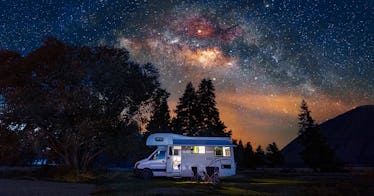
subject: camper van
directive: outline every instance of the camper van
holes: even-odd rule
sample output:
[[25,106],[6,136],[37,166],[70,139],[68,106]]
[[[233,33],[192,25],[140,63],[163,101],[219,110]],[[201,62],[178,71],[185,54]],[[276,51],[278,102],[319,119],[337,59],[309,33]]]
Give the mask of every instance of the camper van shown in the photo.
[[149,178],[153,176],[182,177],[192,177],[196,175],[196,173],[205,173],[208,167],[215,168],[218,176],[230,176],[235,175],[236,169],[236,164],[234,158],[233,144],[232,143],[230,137],[192,137],[168,133],[156,133],[158,134],[153,134],[148,137],[146,143],[147,146],[157,146],[157,149],[146,158],[137,162],[136,163],[134,169],[135,174],[144,178]]

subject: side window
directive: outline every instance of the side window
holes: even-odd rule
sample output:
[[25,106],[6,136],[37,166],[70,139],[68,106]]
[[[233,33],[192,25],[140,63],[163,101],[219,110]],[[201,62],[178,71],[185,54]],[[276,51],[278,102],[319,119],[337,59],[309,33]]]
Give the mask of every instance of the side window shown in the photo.
[[221,147],[215,147],[215,155],[218,156],[223,156],[223,148]]
[[215,147],[215,156],[219,156],[230,157],[231,155],[230,147],[224,147],[218,146],[220,147]]
[[151,160],[156,160],[165,159],[165,151],[157,151],[151,158]]
[[191,153],[194,154],[205,154],[205,146],[193,146],[191,149]]
[[223,156],[225,156],[230,157],[231,155],[230,147],[223,147]]

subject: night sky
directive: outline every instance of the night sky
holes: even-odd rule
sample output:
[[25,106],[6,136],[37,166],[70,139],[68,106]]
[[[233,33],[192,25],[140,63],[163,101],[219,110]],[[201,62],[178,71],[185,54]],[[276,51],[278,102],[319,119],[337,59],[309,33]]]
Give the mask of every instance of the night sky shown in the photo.
[[28,0],[0,0],[0,47],[17,51],[25,55],[41,45],[41,37],[51,35],[70,44],[103,45],[126,48],[130,51],[132,60],[142,63],[150,62],[156,65],[160,72],[162,86],[170,92],[169,105],[173,111],[187,83],[191,80],[196,87],[202,78],[208,77],[213,80],[216,88],[217,102],[221,117],[229,129],[233,129],[233,138],[250,141],[255,145],[265,145],[274,141],[282,147],[297,135],[297,115],[300,102],[304,98],[308,102],[313,116],[319,123],[360,105],[374,104],[374,69],[373,65],[374,43],[374,1],[323,0],[251,0],[233,1],[209,0],[193,1],[171,0],[113,1],[107,0],[93,1],[63,0],[59,1],[47,0],[34,1]]

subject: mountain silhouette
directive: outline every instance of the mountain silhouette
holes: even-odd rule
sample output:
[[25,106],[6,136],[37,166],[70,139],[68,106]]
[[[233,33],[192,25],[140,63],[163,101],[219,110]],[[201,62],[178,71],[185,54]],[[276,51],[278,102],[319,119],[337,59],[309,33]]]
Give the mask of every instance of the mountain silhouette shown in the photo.
[[[346,166],[351,167],[374,167],[374,127],[372,123],[374,123],[374,105],[366,105],[357,107],[332,119],[320,124],[321,132],[329,144],[335,151],[337,156],[343,161],[344,161]],[[286,163],[286,167],[301,167],[305,166],[300,156],[301,146],[299,142],[300,138],[297,137],[282,149]]]

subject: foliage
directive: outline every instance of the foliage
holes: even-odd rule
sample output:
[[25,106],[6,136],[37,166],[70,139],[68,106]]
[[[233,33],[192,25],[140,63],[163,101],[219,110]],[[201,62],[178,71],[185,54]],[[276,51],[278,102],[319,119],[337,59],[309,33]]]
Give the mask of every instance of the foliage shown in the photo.
[[312,128],[316,126],[315,122],[311,115],[311,111],[308,108],[307,104],[305,100],[302,100],[300,107],[300,112],[298,115],[299,123],[298,121],[299,129],[299,135],[301,135],[310,128]]
[[22,157],[20,156],[22,155],[21,146],[17,132],[9,130],[2,126],[0,126],[0,165],[14,165],[20,162]]
[[156,133],[171,132],[169,128],[170,120],[170,113],[169,108],[167,102],[167,98],[168,98],[170,94],[163,89],[157,89],[154,94],[152,100],[152,107],[153,109],[152,114],[146,128],[147,132],[143,135],[147,136],[151,134]]
[[181,98],[179,98],[179,101],[175,111],[176,115],[176,116],[172,121],[172,129],[174,133],[190,135],[194,135],[198,128],[197,125],[197,114],[201,111],[198,111],[197,106],[197,96],[194,88],[192,83],[190,81],[186,86],[185,90]]
[[251,143],[248,141],[246,144],[244,151],[245,161],[245,167],[248,168],[254,169],[256,167],[255,156]]
[[46,38],[42,46],[24,57],[11,52],[1,52],[0,59],[0,73],[6,73],[10,75],[2,74],[0,80],[0,93],[5,97],[4,112],[0,114],[1,120],[6,126],[15,125],[24,125],[19,131],[24,132],[27,140],[33,140],[38,142],[42,149],[51,148],[51,152],[58,157],[57,160],[69,167],[83,170],[89,168],[97,157],[116,143],[117,139],[136,134],[137,129],[127,129],[133,120],[133,116],[139,111],[140,105],[151,97],[153,91],[159,87],[157,70],[151,64],[141,65],[129,61],[129,56],[127,50],[102,47],[69,46],[54,38]]
[[232,131],[226,131],[226,127],[220,119],[218,110],[216,106],[214,88],[212,81],[209,79],[203,79],[200,83],[199,88],[196,92],[191,82],[188,83],[185,90],[183,95],[179,100],[178,104],[175,111],[176,116],[172,121],[172,129],[174,133],[177,133],[192,136],[230,136]]
[[237,146],[235,147],[234,148],[234,157],[237,164],[237,168],[241,169],[245,167],[245,159],[244,148],[243,144],[241,140],[240,139],[238,143],[237,144],[237,140],[233,140],[233,144]]
[[230,136],[232,132],[226,132],[226,127],[219,117],[219,113],[216,105],[215,96],[215,92],[214,94],[215,89],[213,85],[212,80],[208,79],[204,79],[199,83],[199,88],[197,92],[197,110],[201,112],[197,112],[197,123],[198,131],[193,135],[204,136]]
[[255,153],[254,154],[254,158],[256,167],[263,166],[265,165],[265,161],[266,157],[265,153],[260,144],[256,149]]
[[268,145],[266,149],[266,160],[268,161],[268,165],[271,167],[280,167],[284,165],[284,157],[281,152],[278,148],[275,142],[272,142],[274,143]]
[[302,146],[301,155],[303,160],[306,165],[310,167],[315,171],[319,170],[324,171],[330,171],[337,170],[343,163],[337,158],[335,153],[331,147],[330,147],[320,131],[319,125],[315,123],[311,116],[306,101],[302,100],[300,108],[299,119],[299,127],[300,143]]

